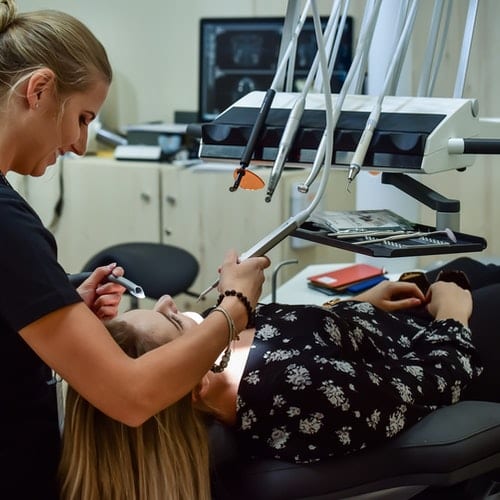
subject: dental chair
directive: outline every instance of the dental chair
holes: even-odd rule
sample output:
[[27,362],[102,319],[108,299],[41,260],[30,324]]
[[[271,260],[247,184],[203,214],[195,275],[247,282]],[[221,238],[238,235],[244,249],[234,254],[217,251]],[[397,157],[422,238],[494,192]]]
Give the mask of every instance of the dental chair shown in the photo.
[[287,500],[296,499],[321,500],[353,498],[358,500],[379,499],[401,500],[411,498],[432,500],[500,499],[500,461],[500,404],[480,401],[462,401],[454,405],[442,408],[428,415],[411,428],[378,448],[365,450],[345,457],[311,464],[294,464],[271,459],[252,459],[239,447],[234,432],[214,421],[209,427],[213,456],[213,500]]

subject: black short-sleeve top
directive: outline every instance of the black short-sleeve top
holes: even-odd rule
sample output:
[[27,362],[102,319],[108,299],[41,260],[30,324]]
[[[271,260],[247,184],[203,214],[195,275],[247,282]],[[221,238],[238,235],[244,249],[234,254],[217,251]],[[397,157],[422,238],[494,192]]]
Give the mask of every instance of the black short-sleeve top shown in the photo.
[[[1,352],[0,369],[0,462],[3,478],[0,487],[0,497],[4,498],[2,491],[9,492],[9,480],[13,485],[20,471],[23,478],[53,473],[59,449],[59,439],[54,386],[48,383],[52,377],[52,371],[23,340],[18,331],[47,314],[82,299],[68,281],[66,273],[57,261],[56,243],[52,235],[43,225],[40,219],[23,198],[9,186],[0,183],[0,348]],[[38,483],[39,490],[37,498],[44,498],[42,484]],[[22,485],[17,483],[17,492],[22,491]],[[24,479],[24,483],[37,482]]]

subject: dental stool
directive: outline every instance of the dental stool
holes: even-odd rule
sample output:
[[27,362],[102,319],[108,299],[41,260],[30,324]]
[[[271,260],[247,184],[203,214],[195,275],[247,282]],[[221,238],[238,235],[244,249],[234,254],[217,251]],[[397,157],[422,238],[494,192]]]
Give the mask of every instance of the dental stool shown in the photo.
[[365,450],[339,459],[331,459],[311,464],[293,464],[271,459],[250,459],[238,445],[234,432],[215,422],[209,424],[209,433],[212,446],[213,468],[212,476],[214,500],[287,500],[296,499],[321,500],[354,498],[359,500],[376,499],[400,500],[409,498],[434,500],[499,499],[500,471],[500,403],[476,401],[464,401],[442,408],[428,415],[411,428],[378,448]]
[[[143,288],[146,298],[157,299],[166,294],[173,296],[183,293],[193,296],[199,295],[189,291],[198,274],[199,265],[195,257],[187,251],[175,246],[149,242],[134,242],[114,245],[103,249],[91,258],[83,267],[82,272],[92,271],[97,267],[115,262],[124,268],[126,277]],[[137,298],[131,296],[131,308],[138,308]]]

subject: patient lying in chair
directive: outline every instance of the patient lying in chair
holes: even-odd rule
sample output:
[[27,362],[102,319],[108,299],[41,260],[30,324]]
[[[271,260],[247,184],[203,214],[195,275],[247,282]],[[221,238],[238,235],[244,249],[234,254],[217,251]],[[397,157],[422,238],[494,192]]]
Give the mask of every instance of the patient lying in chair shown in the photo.
[[[413,282],[384,282],[355,298],[324,307],[273,304],[261,305],[256,310],[255,327],[241,333],[226,369],[219,373],[208,372],[190,394],[138,428],[129,428],[100,413],[69,387],[68,393],[61,465],[62,498],[129,498],[131,490],[139,500],[173,498],[210,498],[208,450],[202,415],[206,412],[236,429],[242,448],[250,455],[271,457],[292,462],[313,462],[332,457],[339,457],[376,445],[397,435],[438,407],[452,404],[464,397],[464,389],[482,372],[468,325],[472,310],[472,294],[454,283],[440,281],[431,284],[426,296]],[[179,312],[172,299],[166,295],[150,310],[131,310],[108,323],[109,330],[121,347],[132,357],[137,357],[166,342],[173,341],[202,317]],[[179,361],[180,369],[189,369]]]

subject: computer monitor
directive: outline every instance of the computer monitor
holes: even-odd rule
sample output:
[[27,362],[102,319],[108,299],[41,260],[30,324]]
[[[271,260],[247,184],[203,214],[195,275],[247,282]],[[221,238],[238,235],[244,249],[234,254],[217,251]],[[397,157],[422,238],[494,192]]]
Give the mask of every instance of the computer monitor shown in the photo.
[[[202,123],[210,121],[247,93],[254,90],[267,90],[271,84],[277,68],[284,18],[276,17],[263,18],[204,18],[200,20],[199,112],[199,118]],[[309,18],[305,23],[297,43],[293,91],[301,91],[300,84],[305,80],[317,50],[313,21]],[[339,91],[352,61],[352,17],[347,17],[331,82],[333,92]],[[322,19],[323,28],[326,24],[327,19]]]

